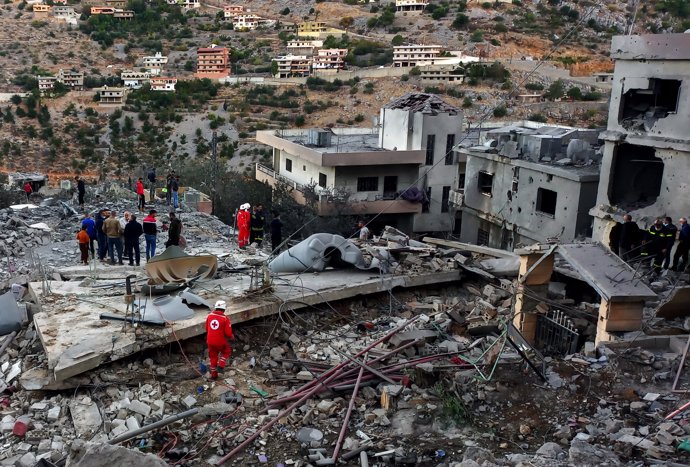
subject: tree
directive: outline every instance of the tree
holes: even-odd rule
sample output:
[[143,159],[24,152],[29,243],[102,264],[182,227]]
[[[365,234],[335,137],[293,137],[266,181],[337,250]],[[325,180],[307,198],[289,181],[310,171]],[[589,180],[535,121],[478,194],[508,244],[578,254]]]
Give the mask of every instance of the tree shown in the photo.
[[399,46],[403,44],[405,40],[403,36],[399,34],[395,35],[391,41],[391,42],[393,46]]
[[504,105],[500,105],[493,110],[493,115],[498,118],[503,117],[507,115],[507,110],[505,106]]
[[354,24],[354,19],[349,16],[345,16],[347,17],[344,17],[340,20],[339,24],[342,28],[346,29],[350,27]]
[[455,29],[462,29],[466,28],[470,21],[469,17],[463,13],[457,13],[456,17],[452,23],[452,27]]
[[271,67],[270,72],[272,76],[277,76],[278,74],[279,68],[278,64],[274,59],[271,63]]
[[565,85],[562,79],[558,79],[551,84],[544,95],[547,98],[553,100],[562,98],[565,93]]
[[579,87],[574,86],[570,88],[567,92],[567,96],[570,98],[574,100],[581,100],[582,98],[582,93]]

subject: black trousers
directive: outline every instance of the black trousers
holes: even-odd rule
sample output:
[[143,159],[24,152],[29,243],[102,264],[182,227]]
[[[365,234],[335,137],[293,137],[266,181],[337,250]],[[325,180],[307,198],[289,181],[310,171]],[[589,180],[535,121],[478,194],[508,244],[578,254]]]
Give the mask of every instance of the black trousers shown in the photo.
[[84,199],[85,193],[83,192],[78,192],[78,201],[79,205],[83,205],[84,203]]
[[282,242],[282,236],[273,236],[271,237],[272,251],[276,252],[277,248],[279,247]]
[[125,244],[126,256],[130,257],[129,258],[129,264],[133,266],[133,260],[135,261],[136,265],[140,265],[140,248],[139,241],[127,241],[126,239]]
[[[682,264],[683,269],[687,268],[690,248],[690,242],[684,241],[680,241],[677,246],[676,251],[673,258],[673,270],[678,269],[679,264]],[[679,263],[679,260],[682,260],[682,263]]]

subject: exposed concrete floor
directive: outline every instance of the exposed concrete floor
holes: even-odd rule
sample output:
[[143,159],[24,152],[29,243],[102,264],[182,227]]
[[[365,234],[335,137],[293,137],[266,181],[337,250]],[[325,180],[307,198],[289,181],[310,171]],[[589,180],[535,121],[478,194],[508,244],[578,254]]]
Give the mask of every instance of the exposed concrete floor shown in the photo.
[[[41,282],[30,283],[30,292],[42,309],[34,315],[34,323],[47,355],[49,369],[55,381],[61,381],[97,367],[104,362],[119,359],[145,349],[203,334],[208,310],[196,306],[193,318],[172,323],[163,328],[148,326],[123,326],[123,322],[98,319],[101,313],[124,315],[126,307],[124,300],[124,286],[109,289],[93,287],[113,284],[113,280],[85,279],[81,281],[50,282],[50,293],[44,294]],[[235,324],[279,312],[281,304],[289,300],[299,300],[289,304],[293,309],[392,289],[396,287],[409,287],[452,282],[460,279],[460,271],[381,276],[363,271],[329,270],[318,274],[284,275],[275,278],[273,292],[252,295],[247,293],[250,286],[250,277],[244,274],[236,274],[219,279],[197,284],[193,291],[211,303],[218,299],[226,300],[228,304],[227,314]],[[146,298],[135,295],[135,303],[145,303]],[[111,271],[106,269],[106,276],[111,279]]]

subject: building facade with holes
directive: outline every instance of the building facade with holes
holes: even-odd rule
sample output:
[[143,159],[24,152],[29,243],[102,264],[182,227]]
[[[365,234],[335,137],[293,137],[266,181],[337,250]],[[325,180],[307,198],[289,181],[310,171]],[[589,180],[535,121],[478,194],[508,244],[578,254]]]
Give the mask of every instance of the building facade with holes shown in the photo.
[[594,206],[599,179],[599,163],[597,131],[569,127],[544,125],[533,122],[524,122],[487,131],[485,145],[459,149],[459,184],[451,194],[451,202],[461,213],[459,232],[461,241],[510,250],[520,246],[552,241],[567,242],[591,236],[592,222],[589,210]]
[[655,34],[638,36],[616,36],[612,39],[611,56],[615,61],[615,65],[607,128],[601,135],[604,145],[601,175],[596,205],[590,212],[594,217],[593,238],[609,246],[615,226],[623,221],[623,216],[629,213],[640,227],[649,227],[658,216],[670,216],[676,221],[681,216],[690,216],[690,188],[687,175],[690,171],[690,44],[690,34]]
[[[257,165],[256,178],[273,185],[281,181],[293,188],[293,197],[303,203],[311,185],[317,191],[319,211],[322,215],[344,213],[369,218],[381,213],[376,219],[374,231],[388,224],[407,232],[450,232],[453,228],[454,214],[450,208],[448,197],[458,174],[453,146],[462,133],[462,112],[434,95],[421,93],[412,93],[395,100],[381,109],[379,124],[373,128],[350,128],[271,130],[257,132],[257,141],[272,147],[272,168]],[[338,200],[347,200],[347,207],[340,206]]]

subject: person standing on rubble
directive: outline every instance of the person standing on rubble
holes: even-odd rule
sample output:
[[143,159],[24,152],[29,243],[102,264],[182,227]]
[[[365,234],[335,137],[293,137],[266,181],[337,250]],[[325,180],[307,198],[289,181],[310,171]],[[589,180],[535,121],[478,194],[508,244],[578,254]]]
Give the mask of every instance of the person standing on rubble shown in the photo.
[[137,182],[136,189],[138,200],[138,209],[140,213],[145,212],[145,192],[143,180],[140,176]]
[[[686,218],[682,217],[678,220],[680,225],[678,238],[678,245],[675,252],[671,269],[675,271],[679,270],[684,271],[687,267],[690,248],[690,225],[688,225]],[[682,264],[682,269],[678,266]],[[682,258],[682,263],[679,263],[679,262]]]
[[96,258],[95,257],[95,253],[94,242],[97,238],[96,227],[96,223],[91,217],[90,213],[86,212],[82,221],[81,225],[82,229],[84,226],[89,237],[89,245],[92,257]]
[[111,264],[116,264],[114,253],[116,249],[118,257],[118,264],[123,265],[122,254],[123,247],[121,238],[123,230],[115,211],[110,211],[110,217],[103,222],[103,232],[106,234],[108,243],[108,252],[111,260]]
[[359,221],[358,224],[358,231],[359,239],[365,241],[369,239],[370,235],[370,231],[366,225],[364,221]]
[[123,257],[127,259],[129,258],[127,250],[124,247],[125,244],[124,231],[125,228],[130,219],[131,214],[128,210],[123,213],[123,218],[119,219],[122,234],[121,235],[121,243],[123,246]]
[[664,248],[666,244],[666,238],[661,219],[657,218],[652,226],[647,231],[642,253],[641,254],[643,258],[653,257],[652,268],[656,276],[661,272],[663,260],[665,253]]
[[214,310],[207,316],[206,323],[207,341],[210,363],[210,377],[214,380],[218,378],[218,370],[223,370],[231,354],[231,348],[226,339],[226,337],[234,342],[234,337],[229,317],[225,316],[226,306],[226,302],[222,300],[218,300],[215,304]]
[[129,265],[133,266],[135,261],[136,266],[140,266],[140,238],[143,233],[143,228],[136,219],[136,215],[132,214],[129,221],[126,225],[124,231],[125,249],[129,258]]
[[630,252],[636,248],[640,240],[640,231],[637,223],[632,220],[632,215],[626,214],[623,218],[624,222],[621,226],[619,244],[619,257],[625,261],[630,261],[633,257],[638,256],[635,254],[631,255]]
[[171,180],[172,200],[172,204],[174,209],[178,209],[179,205],[179,200],[178,193],[180,185],[180,178],[181,177],[177,176]]
[[84,207],[85,187],[85,183],[83,179],[79,176],[76,176],[75,179],[77,182],[78,204],[82,208]]
[[156,173],[156,169],[155,167],[151,167],[148,172],[147,176],[149,183],[149,200],[150,202],[155,204],[155,195]]
[[76,237],[77,239],[81,255],[80,262],[88,266],[89,248],[89,236],[87,232],[87,227],[82,225],[80,231],[78,232]]
[[678,230],[676,226],[672,224],[672,217],[664,217],[663,228],[665,231],[664,235],[666,240],[666,244],[664,248],[664,252],[663,269],[668,269],[671,263],[671,252],[675,243],[676,237]]
[[245,203],[240,206],[240,210],[237,214],[238,242],[239,248],[244,248],[249,242],[250,234],[250,230],[251,216],[249,212],[250,207],[251,207],[249,203]]
[[263,212],[263,204],[257,204],[254,209],[251,215],[250,228],[250,244],[255,242],[259,248],[263,240],[264,231],[265,227],[265,216]]
[[30,202],[30,196],[33,191],[31,184],[28,180],[24,185],[23,189],[26,195],[27,204],[28,203]]
[[156,248],[157,235],[158,231],[156,218],[157,212],[156,210],[151,210],[148,216],[143,219],[143,231],[146,243],[146,259],[147,261],[155,256]]
[[107,238],[106,234],[104,232],[103,227],[107,210],[102,209],[97,212],[95,221],[95,225],[98,245],[98,259],[103,262],[105,257],[108,249]]
[[166,248],[172,245],[179,246],[180,238],[182,230],[182,225],[181,221],[177,217],[174,212],[170,212],[170,224],[168,232],[168,240],[165,244]]

